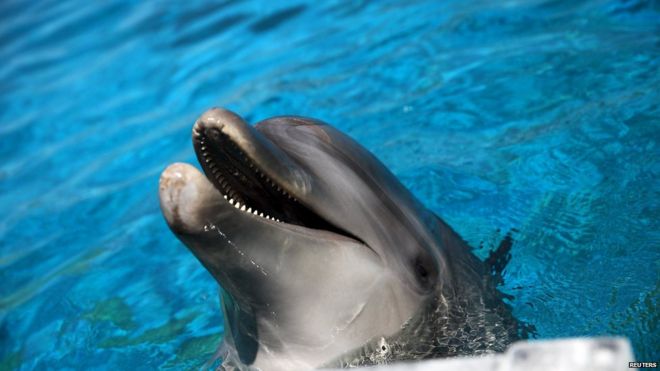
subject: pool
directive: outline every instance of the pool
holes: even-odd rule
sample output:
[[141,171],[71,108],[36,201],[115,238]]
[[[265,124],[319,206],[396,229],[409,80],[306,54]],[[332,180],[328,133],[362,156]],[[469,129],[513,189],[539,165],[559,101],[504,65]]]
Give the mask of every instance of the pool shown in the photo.
[[224,331],[216,284],[194,257],[170,233],[160,213],[157,195],[158,174],[173,161],[195,162],[189,133],[195,118],[212,105],[228,107],[253,122],[273,115],[295,114],[315,117],[336,125],[376,154],[421,200],[454,227],[483,258],[509,233],[514,241],[501,290],[510,295],[515,316],[535,326],[538,338],[623,334],[631,339],[638,360],[657,361],[660,357],[659,309],[660,285],[660,209],[658,203],[660,107],[660,9],[654,1],[531,1],[323,2],[279,2],[274,8],[255,2],[155,2],[7,1],[0,3],[0,278],[0,369],[176,369],[198,367],[211,358]]

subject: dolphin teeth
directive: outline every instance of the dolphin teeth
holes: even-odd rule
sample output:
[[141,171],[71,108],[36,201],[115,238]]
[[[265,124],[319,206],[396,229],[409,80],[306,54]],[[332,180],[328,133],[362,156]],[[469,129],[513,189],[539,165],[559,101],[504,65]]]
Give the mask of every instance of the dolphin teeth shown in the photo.
[[246,209],[245,205],[246,204],[242,205],[240,210],[243,211],[247,210]]
[[224,199],[227,200],[228,199],[227,195],[223,195]]
[[251,207],[247,209],[247,212],[250,213],[252,212],[252,208]]
[[236,201],[235,207],[238,208],[240,208],[241,204],[240,206],[240,202]]
[[[259,215],[260,217],[264,217],[264,215],[262,211]],[[256,210],[255,209],[255,211],[256,211]]]
[[229,202],[232,206],[234,203],[234,199],[232,198],[230,198]]
[[256,208],[253,212],[254,215],[257,215],[257,211]]

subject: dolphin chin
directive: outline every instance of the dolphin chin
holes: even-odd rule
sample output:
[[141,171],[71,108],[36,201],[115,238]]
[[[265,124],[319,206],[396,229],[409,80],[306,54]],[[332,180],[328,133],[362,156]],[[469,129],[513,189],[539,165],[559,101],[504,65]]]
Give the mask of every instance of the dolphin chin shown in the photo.
[[192,127],[193,145],[203,173],[190,165],[178,163],[169,166],[161,176],[159,191],[162,211],[171,230],[193,253],[223,288],[222,303],[226,330],[223,349],[224,366],[252,366],[267,370],[289,370],[382,363],[396,360],[497,351],[517,337],[518,325],[489,279],[487,268],[471,254],[468,246],[448,226],[424,206],[367,150],[329,125],[316,120],[292,116],[271,118],[251,127],[237,115],[224,109],[212,109],[203,114]]

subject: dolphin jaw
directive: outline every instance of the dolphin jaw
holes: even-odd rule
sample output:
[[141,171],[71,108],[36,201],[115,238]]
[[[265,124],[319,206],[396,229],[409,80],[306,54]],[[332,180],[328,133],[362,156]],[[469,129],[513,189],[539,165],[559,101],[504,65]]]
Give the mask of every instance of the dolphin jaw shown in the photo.
[[[226,179],[227,175],[214,159],[210,149],[212,145],[209,141],[208,136],[204,133],[206,130],[200,127],[200,120],[193,126],[193,138],[198,155],[199,161],[207,177],[212,182],[216,189],[231,206],[238,210],[269,221],[281,222],[280,219],[270,215],[267,211],[259,210],[255,207],[249,206],[240,192],[236,191],[230,184],[230,180]],[[297,200],[275,183],[261,171],[237,145],[224,133],[217,131],[218,138],[224,141],[230,151],[237,155],[243,162],[250,169],[274,190],[278,192],[284,197],[295,201]],[[214,127],[208,130],[216,130]]]
[[168,224],[173,231],[178,234],[196,234],[202,230],[204,221],[200,210],[217,207],[220,198],[215,196],[215,189],[201,173],[193,166],[183,163],[175,163],[168,166],[162,173],[159,180],[159,196],[161,209]]
[[[217,164],[213,160],[211,155],[208,150],[208,144],[204,135],[200,133],[199,129],[196,124],[193,130],[193,136],[199,143],[199,152],[203,158],[202,165],[207,175],[213,182],[216,187],[216,190],[220,192],[225,200],[236,209],[265,219],[280,222],[280,220],[268,214],[251,207],[247,207],[247,203],[241,198],[239,194],[230,187],[228,181],[223,178],[222,173]],[[254,166],[243,153],[242,155],[245,161],[250,163],[249,167],[253,168]],[[261,177],[265,177],[258,169],[254,169]],[[206,171],[207,167],[210,171]]]
[[[196,121],[192,131],[193,143],[198,160],[206,176],[227,203],[236,209],[264,221],[278,223],[296,229],[300,227],[334,233],[366,245],[360,238],[333,225],[306,206],[295,195],[300,187],[303,192],[310,187],[303,182],[303,188],[296,184],[291,185],[273,173],[272,168],[283,170],[293,175],[290,180],[296,183],[304,177],[300,170],[272,143],[255,132],[238,116],[229,111],[220,109],[211,109]],[[282,166],[277,161],[284,162]],[[260,160],[267,162],[265,165]]]

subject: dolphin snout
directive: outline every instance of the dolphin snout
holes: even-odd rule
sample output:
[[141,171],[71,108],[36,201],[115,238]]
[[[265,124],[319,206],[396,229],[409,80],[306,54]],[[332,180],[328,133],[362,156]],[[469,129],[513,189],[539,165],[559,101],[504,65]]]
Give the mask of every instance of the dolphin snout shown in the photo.
[[[281,190],[300,199],[308,193],[311,188],[311,180],[308,174],[302,169],[280,148],[236,114],[223,108],[213,108],[206,111],[195,123],[193,127],[193,143],[200,165],[212,181],[216,180],[214,174],[220,173],[221,164],[231,163],[231,158],[244,159],[248,167],[257,169]],[[224,176],[223,180],[227,181],[236,188],[244,188],[244,184],[239,185]],[[223,184],[216,183],[218,189],[224,189]]]
[[[230,111],[222,108],[211,108],[201,115],[197,120],[193,126],[193,140],[203,135],[212,136],[218,136],[222,133],[228,135],[235,135],[240,133],[247,124],[243,121],[241,117]],[[219,138],[212,138],[217,140]]]
[[167,222],[171,229],[178,233],[196,233],[202,224],[199,219],[199,205],[210,200],[204,200],[205,195],[216,193],[213,188],[204,175],[191,165],[183,163],[174,163],[169,166],[162,172],[159,182],[159,195],[161,208]]

